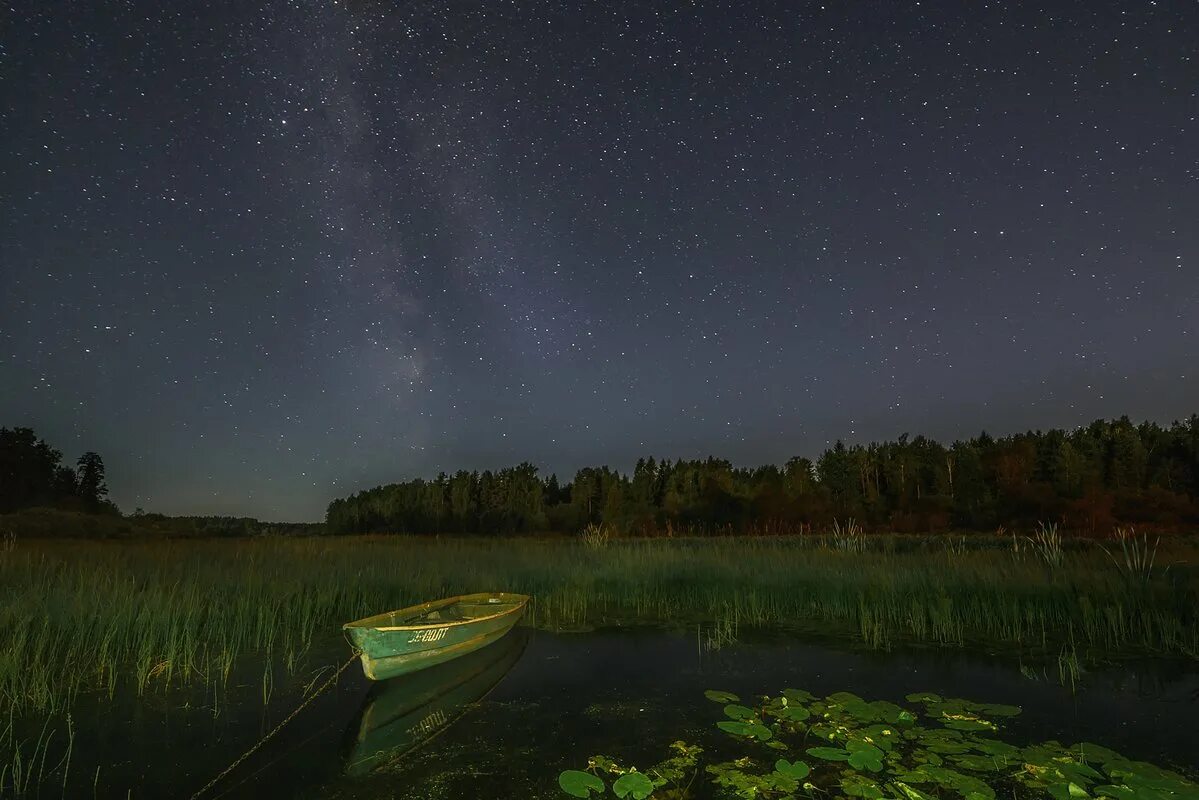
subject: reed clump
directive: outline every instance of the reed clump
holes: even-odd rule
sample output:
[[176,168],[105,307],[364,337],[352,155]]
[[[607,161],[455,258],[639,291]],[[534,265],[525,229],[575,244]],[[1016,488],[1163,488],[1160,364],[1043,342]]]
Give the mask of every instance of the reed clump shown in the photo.
[[1194,566],[1199,548],[1187,540],[1168,540],[1118,561],[1098,546],[1057,541],[1048,559],[1037,542],[1038,558],[1016,558],[1006,536],[956,538],[950,547],[935,537],[864,537],[846,526],[840,534],[844,547],[813,536],[655,539],[609,538],[600,547],[579,539],[416,538],[399,536],[139,542],[127,543],[80,541],[17,542],[0,557],[0,711],[66,711],[75,693],[129,686],[143,692],[185,682],[225,683],[237,663],[257,660],[263,669],[263,695],[268,698],[277,674],[292,670],[313,643],[335,644],[341,622],[436,597],[490,589],[529,593],[537,599],[531,619],[544,628],[631,623],[702,623],[728,629],[773,625],[827,626],[880,647],[907,640],[954,646],[974,644],[1055,652],[1067,641],[1080,651],[1199,654],[1199,575]]

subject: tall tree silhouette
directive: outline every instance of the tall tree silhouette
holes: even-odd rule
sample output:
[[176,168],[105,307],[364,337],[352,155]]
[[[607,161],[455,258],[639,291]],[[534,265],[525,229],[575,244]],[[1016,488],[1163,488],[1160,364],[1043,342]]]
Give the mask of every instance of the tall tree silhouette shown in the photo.
[[85,503],[94,508],[99,506],[103,498],[107,495],[108,491],[105,480],[105,469],[102,459],[99,454],[90,451],[81,455],[77,462],[77,476],[78,494]]

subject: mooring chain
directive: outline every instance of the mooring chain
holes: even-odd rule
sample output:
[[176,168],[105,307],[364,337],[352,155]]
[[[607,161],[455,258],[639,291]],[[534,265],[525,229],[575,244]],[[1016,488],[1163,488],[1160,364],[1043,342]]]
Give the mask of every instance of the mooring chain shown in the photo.
[[204,794],[235,769],[275,735],[312,702],[334,684],[340,676],[359,656],[359,652],[355,652],[346,662],[342,664],[332,676],[277,725],[237,759],[191,796],[190,800],[196,800]]

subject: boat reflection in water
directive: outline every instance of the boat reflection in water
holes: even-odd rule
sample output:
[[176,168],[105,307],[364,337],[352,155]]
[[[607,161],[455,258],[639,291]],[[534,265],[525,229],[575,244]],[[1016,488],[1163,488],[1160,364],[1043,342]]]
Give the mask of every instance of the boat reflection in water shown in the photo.
[[346,773],[353,776],[365,775],[386,764],[391,764],[453,723],[490,692],[520,658],[530,637],[530,629],[518,627],[496,642],[459,658],[424,670],[373,684],[358,715],[345,734],[348,747]]

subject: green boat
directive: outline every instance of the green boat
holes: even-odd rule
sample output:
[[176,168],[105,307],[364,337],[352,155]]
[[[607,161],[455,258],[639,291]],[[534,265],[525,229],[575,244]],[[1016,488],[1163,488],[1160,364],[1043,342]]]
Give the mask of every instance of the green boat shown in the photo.
[[436,665],[470,653],[494,642],[506,634],[521,617],[530,598],[525,595],[509,593],[478,593],[447,598],[365,618],[342,626],[355,646],[360,650],[364,673],[370,680],[385,680]]
[[516,629],[491,646],[478,650],[435,669],[427,670],[372,684],[359,713],[345,733],[346,752],[345,771],[352,776],[362,776],[382,767],[392,766],[409,753],[449,727],[486,697],[519,660],[529,639],[528,629]]

